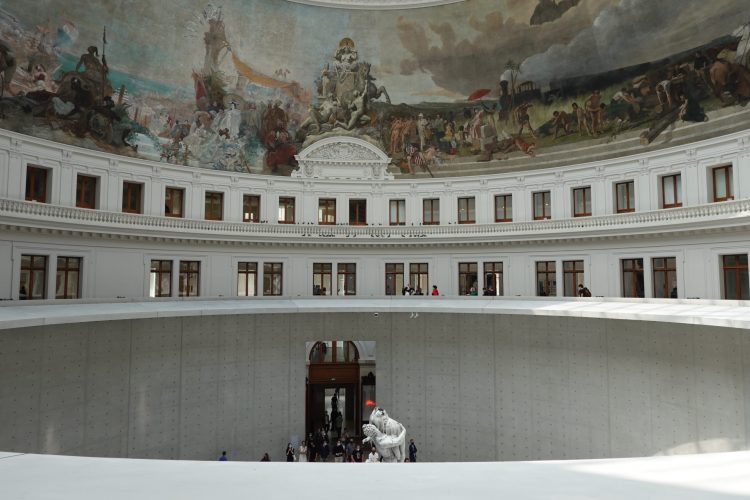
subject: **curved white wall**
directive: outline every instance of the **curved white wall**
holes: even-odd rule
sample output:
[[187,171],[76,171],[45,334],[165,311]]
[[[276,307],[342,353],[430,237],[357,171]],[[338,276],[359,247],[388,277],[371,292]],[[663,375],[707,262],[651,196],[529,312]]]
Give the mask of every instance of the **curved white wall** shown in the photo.
[[[0,450],[102,456],[214,459],[223,448],[239,460],[255,460],[266,451],[277,457],[291,436],[303,434],[304,425],[305,342],[335,336],[377,342],[377,401],[401,421],[420,445],[420,458],[431,461],[562,459],[739,450],[750,448],[750,330],[652,320],[632,304],[566,303],[538,305],[539,317],[529,305],[511,304],[516,314],[429,313],[430,307],[414,303],[420,315],[403,312],[288,312],[281,303],[278,314],[243,314],[240,305],[219,303],[213,315],[194,316],[203,307],[197,302],[186,318],[168,304],[162,313],[158,304],[123,306],[119,314],[173,315],[75,324],[66,306],[53,313],[47,306],[15,307],[34,317],[37,308],[51,318],[62,312],[64,324],[0,330]],[[695,322],[719,306],[698,303],[676,306],[675,316],[693,309]],[[597,311],[604,317],[618,313],[641,321],[579,317]],[[744,308],[725,308],[724,317],[745,317]],[[319,299],[307,305],[322,311],[332,302]],[[400,299],[397,309],[408,307],[409,299]],[[455,303],[434,304],[449,311]],[[250,311],[263,311],[256,300]]]

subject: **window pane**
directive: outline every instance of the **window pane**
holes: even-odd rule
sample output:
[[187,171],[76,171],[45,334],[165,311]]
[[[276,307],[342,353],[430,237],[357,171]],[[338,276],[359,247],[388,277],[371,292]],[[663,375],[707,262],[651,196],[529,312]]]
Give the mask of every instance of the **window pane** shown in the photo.
[[672,205],[676,203],[674,193],[675,185],[673,176],[663,177],[664,203],[666,205]]
[[714,180],[715,194],[717,199],[723,199],[727,197],[726,184],[726,170],[722,167],[713,169],[714,175]]

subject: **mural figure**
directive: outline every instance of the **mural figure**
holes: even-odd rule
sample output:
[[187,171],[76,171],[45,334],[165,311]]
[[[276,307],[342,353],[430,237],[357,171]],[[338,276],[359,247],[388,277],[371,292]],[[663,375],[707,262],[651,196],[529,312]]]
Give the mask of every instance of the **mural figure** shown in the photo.
[[538,0],[534,2],[476,0],[431,8],[372,12],[329,9],[273,0],[226,0],[221,6],[188,0],[179,16],[164,10],[138,9],[145,1],[108,0],[113,9],[92,8],[87,2],[6,0],[0,10],[0,127],[41,138],[124,155],[194,167],[255,174],[289,175],[297,168],[296,152],[332,134],[364,138],[390,155],[394,175],[458,176],[475,167],[492,173],[528,164],[539,154],[548,166],[564,164],[575,142],[594,160],[629,151],[626,141],[635,139],[648,148],[665,147],[692,123],[690,137],[701,139],[750,127],[750,31],[746,0],[627,0]]

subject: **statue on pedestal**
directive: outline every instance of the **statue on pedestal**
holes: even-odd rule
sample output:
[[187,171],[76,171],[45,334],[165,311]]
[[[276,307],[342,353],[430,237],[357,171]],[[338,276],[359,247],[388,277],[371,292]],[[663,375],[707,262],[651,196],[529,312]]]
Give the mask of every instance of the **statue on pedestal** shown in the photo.
[[390,463],[403,463],[406,457],[406,446],[405,442],[406,430],[402,424],[395,420],[389,417],[386,411],[380,407],[376,407],[373,411],[370,417],[370,424],[363,424],[363,432],[367,437],[363,440],[363,444],[369,442],[373,443],[383,462]]

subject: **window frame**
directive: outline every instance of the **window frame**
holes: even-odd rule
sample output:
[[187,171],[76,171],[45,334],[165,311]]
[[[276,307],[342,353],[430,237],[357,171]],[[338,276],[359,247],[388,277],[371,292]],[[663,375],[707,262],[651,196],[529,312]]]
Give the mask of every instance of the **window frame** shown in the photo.
[[[535,288],[536,296],[545,297],[553,297],[557,296],[557,262],[553,260],[554,261],[535,261],[534,265],[535,275]],[[542,288],[545,293],[542,293],[538,286],[540,282],[540,278],[541,274],[545,278],[541,281],[543,284]],[[540,264],[544,264],[544,269],[540,270]],[[554,283],[550,280],[550,276],[554,277]]]
[[[25,298],[21,296],[20,292],[22,287],[26,287],[26,283],[19,279],[19,300],[47,300],[47,287],[49,267],[49,258],[47,255],[29,254],[22,254],[21,258],[20,273],[19,278],[23,277],[24,271],[28,271],[28,285]],[[41,277],[42,285],[40,297],[34,297],[33,293],[35,282],[35,273],[41,271]],[[25,258],[29,258],[29,265],[25,267],[24,262]],[[42,264],[37,265],[38,261]]]
[[[385,263],[385,277],[384,288],[386,296],[392,296],[399,295],[404,288],[405,280],[405,265],[402,263]],[[389,276],[393,281],[393,293],[388,293],[388,288]],[[399,276],[400,278],[400,287],[399,284]]]
[[[477,296],[479,296],[479,267],[477,262],[458,262],[458,295],[463,296],[471,296],[470,290],[474,285],[476,283],[475,291]],[[474,280],[472,283],[468,283],[470,276],[474,276]]]
[[336,210],[337,200],[334,198],[318,198],[318,225],[336,225]]
[[[733,191],[733,178],[732,180],[733,169],[731,164],[727,164],[711,168],[712,182],[713,202],[721,202],[734,200]],[[717,172],[724,169],[724,187],[726,196],[722,197],[717,197]]]
[[[149,294],[150,298],[172,297],[172,291],[173,285],[172,281],[173,265],[173,261],[166,259],[150,259],[149,276],[149,280],[151,280],[151,275],[156,274],[155,280],[154,295]],[[169,276],[169,280],[165,281],[169,284],[169,289],[166,295],[163,291],[161,285],[162,281],[161,277],[165,274]],[[154,271],[154,263],[159,262],[159,268]],[[166,264],[168,268],[165,270],[161,267]]]
[[[127,181],[123,181],[122,190],[122,196],[121,211],[124,213],[139,214],[143,214],[143,202],[144,184],[139,182]],[[135,208],[129,203],[134,199],[132,194],[136,194],[135,199],[137,200]],[[134,190],[138,192],[133,193]]]
[[[313,296],[326,296],[331,295],[331,292],[333,284],[333,264],[329,262],[325,263],[315,262],[313,265],[313,271],[312,275],[313,281]],[[326,289],[326,293],[315,293],[316,277],[318,277],[321,284],[320,287],[319,292],[323,290],[326,280],[328,284],[328,288]]]
[[[645,275],[644,258],[625,258],[620,260],[621,292],[621,296],[624,298],[645,298]],[[626,282],[629,280],[635,295],[626,295]],[[638,282],[638,275],[642,276],[641,277],[640,289],[644,292],[642,296],[638,296],[639,283]],[[626,263],[630,263],[633,265],[626,269]],[[640,263],[640,269],[636,266],[639,261]],[[626,280],[626,274],[631,276]]]
[[[440,225],[440,198],[424,198],[422,205],[422,225]],[[429,222],[426,216],[429,213]],[[432,217],[437,213],[437,218]],[[429,203],[429,211],[427,207]]]
[[[591,186],[582,186],[572,189],[573,213],[573,217],[588,217],[592,215],[592,193]],[[578,196],[583,195],[582,203],[583,201],[583,212],[578,212]]]
[[[476,197],[473,196],[457,197],[457,220],[458,224],[476,224]],[[462,219],[462,209],[464,210],[465,215]]]
[[[165,189],[165,217],[181,218],[185,218],[185,200],[186,192],[185,188],[167,186]],[[179,203],[175,204],[175,195],[179,195]],[[179,212],[175,213],[174,207],[179,208]]]
[[224,217],[224,193],[219,191],[205,191],[204,196],[204,219],[212,221],[222,221]]
[[[653,298],[679,298],[671,296],[672,290],[668,288],[670,273],[674,273],[675,291],[677,287],[677,265],[675,256],[671,256],[667,257],[652,257],[651,261],[652,267],[652,280]],[[657,292],[657,275],[663,274],[664,287],[662,290],[663,294]],[[663,265],[657,265],[657,261],[661,261],[665,261]],[[673,261],[673,267],[669,267],[669,261]]]
[[[201,278],[201,261],[197,260],[180,260],[178,266],[178,297],[198,297],[202,294],[200,292]],[[191,293],[190,288],[190,282],[193,275],[196,279],[194,293]],[[183,269],[183,265],[186,265],[186,269]]]
[[[563,275],[563,296],[568,297],[578,297],[578,285],[582,283],[585,287],[585,264],[584,260],[578,259],[574,259],[570,260],[566,260],[562,261]],[[568,276],[572,276],[572,290],[568,290],[568,280],[566,279]],[[568,269],[567,264],[573,264],[572,269]],[[580,263],[580,268],[577,267]]]
[[487,286],[487,276],[493,276],[493,285],[495,289],[495,296],[504,296],[504,263],[501,261],[495,261],[491,262],[484,262],[483,267],[484,285]]
[[[249,261],[239,261],[237,268],[237,297],[257,297],[258,275],[258,263]],[[243,295],[239,293],[239,289],[241,281],[239,277],[243,275],[245,276],[245,285],[244,289],[245,294]],[[250,275],[254,276],[252,294],[249,293],[250,288],[248,285]],[[254,271],[249,267],[254,266]],[[244,269],[242,268],[244,264]]]
[[[61,256],[57,256],[57,260],[55,288],[55,299],[77,299],[81,298],[81,280],[83,259],[81,257]],[[73,294],[69,293],[68,287],[69,283],[69,277],[76,274],[76,288]],[[63,289],[62,294],[58,294],[59,279],[61,272],[63,275]],[[70,267],[70,262],[77,262],[75,267]],[[64,262],[61,267],[61,260]]]
[[[495,222],[513,222],[512,209],[512,194],[499,194],[494,196],[494,200]],[[498,202],[501,198],[503,200],[502,209],[502,216],[499,217]]]
[[[283,296],[283,262],[263,262],[263,296]],[[275,285],[276,281],[270,278],[278,276],[278,290],[276,290]],[[266,284],[267,280],[270,285],[268,293],[266,293]]]
[[[402,226],[406,225],[406,199],[389,199],[389,226]],[[395,203],[396,221],[392,218],[394,211],[393,209]]]
[[[634,180],[624,181],[615,183],[615,209],[616,213],[630,213],[635,212],[635,197]],[[627,202],[627,207],[620,207],[619,186],[625,186],[625,191]],[[630,205],[632,200],[632,206]]]
[[[409,286],[416,289],[421,288],[424,294],[427,289],[428,291],[429,281],[429,263],[419,262],[417,263],[409,263]],[[425,287],[420,286],[423,279]]]
[[[726,300],[750,300],[750,290],[743,290],[741,286],[742,280],[742,274],[743,270],[747,276],[750,271],[748,264],[748,254],[726,254],[721,256],[721,271],[723,299]],[[735,297],[729,297],[727,287],[727,272],[730,271],[735,275],[735,281],[738,285],[735,295]],[[727,265],[727,258],[736,258],[737,264],[731,265]],[[745,264],[740,263],[744,256]]]
[[[279,213],[278,224],[294,224],[296,216],[296,198],[291,196],[280,196],[278,199],[278,209]],[[282,208],[284,212],[284,220],[280,219]]]
[[[533,220],[551,220],[551,191],[547,190],[548,191],[538,191],[532,193],[532,210]],[[542,197],[541,201],[542,211],[543,211],[540,216],[537,212],[537,199],[538,195]]]
[[[682,190],[681,173],[666,174],[660,178],[661,183],[662,209],[679,208],[683,206],[682,201]],[[666,193],[667,193],[665,184],[667,179],[672,179],[672,194],[675,201],[674,203],[667,204],[666,199],[667,201]]]
[[[355,296],[357,291],[357,267],[356,263],[337,263],[337,295],[350,296]],[[351,277],[353,284],[353,290],[347,287],[349,277]],[[344,294],[339,293],[343,286]]]
[[354,199],[349,199],[349,225],[356,226],[367,226],[367,199],[356,198]]
[[[49,185],[51,169],[42,166],[27,164],[26,169],[25,200],[41,203],[49,203]],[[34,186],[40,186],[42,189],[42,196],[36,196]]]
[[[243,194],[243,222],[248,223],[259,223],[261,215],[261,196],[252,194]],[[256,209],[254,217],[252,208],[253,202],[257,202],[257,206]]]
[[[78,173],[76,177],[76,191],[75,206],[78,208],[93,209],[97,209],[97,193],[99,181],[98,177],[86,174]],[[90,194],[91,198],[90,203],[85,198]]]

